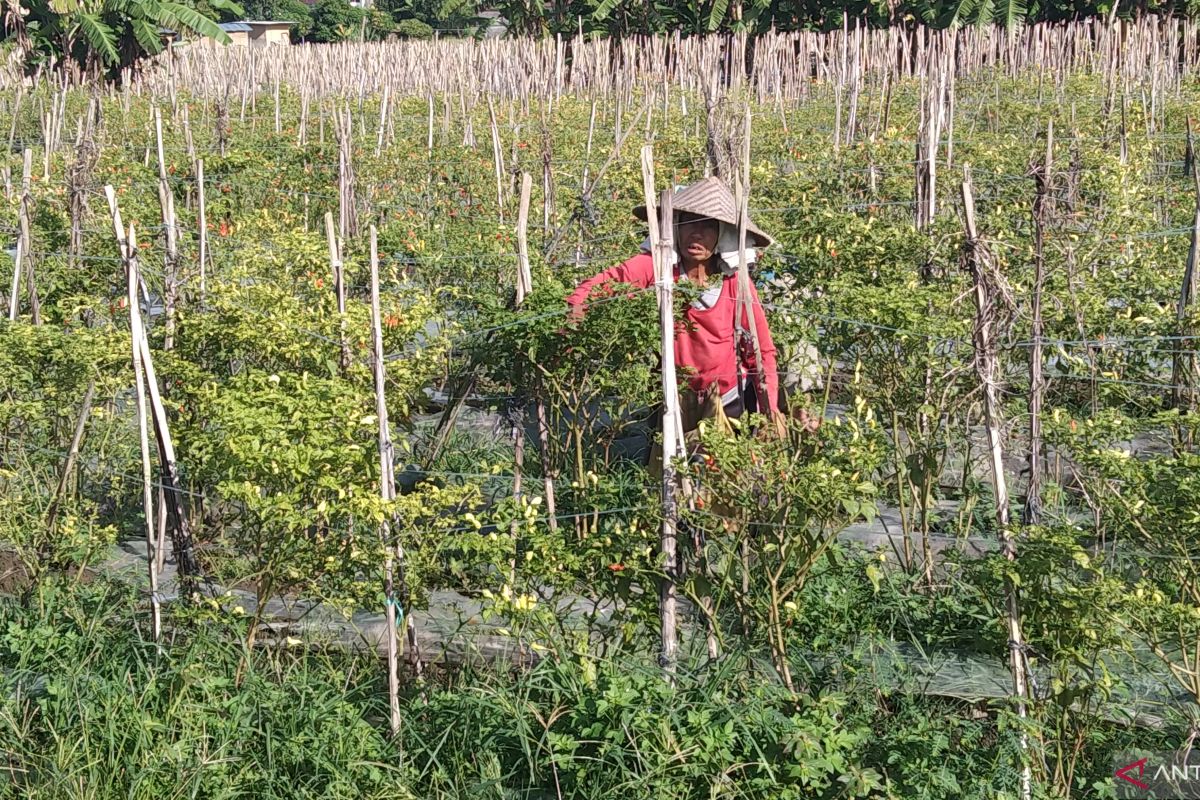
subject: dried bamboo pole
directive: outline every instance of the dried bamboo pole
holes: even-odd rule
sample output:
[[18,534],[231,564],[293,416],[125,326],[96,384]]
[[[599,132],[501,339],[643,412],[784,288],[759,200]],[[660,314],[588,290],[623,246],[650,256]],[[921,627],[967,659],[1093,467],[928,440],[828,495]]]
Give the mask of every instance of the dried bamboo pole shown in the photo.
[[87,110],[84,115],[77,119],[77,130],[73,161],[68,168],[66,177],[68,201],[71,223],[71,230],[68,248],[71,266],[77,269],[81,267],[84,247],[84,225],[89,215],[87,198],[91,188],[92,173],[99,154],[93,138],[93,110],[97,101],[93,100],[89,101]]
[[[175,223],[174,194],[168,182],[164,154],[161,108],[156,105],[153,109],[153,117],[158,174],[158,193],[161,215],[166,235],[166,251],[163,298],[164,316],[164,350],[173,350],[178,286],[178,258],[177,231]],[[157,538],[158,568],[162,569],[165,563],[165,546],[168,524],[165,490],[161,485],[158,490],[157,520],[158,532]],[[136,240],[131,240],[130,246],[136,250]]]
[[[523,173],[517,231],[518,253],[518,266],[516,280],[515,308],[520,309],[532,288],[532,280],[529,264],[527,242],[527,225],[532,181],[529,173]],[[513,422],[514,452],[514,464],[513,497],[520,498],[522,488],[525,443],[524,414],[519,411]],[[542,451],[543,469],[546,468],[546,452]],[[540,396],[537,401],[540,405],[543,401]]]
[[[533,180],[529,173],[521,173],[521,206],[517,213],[517,253],[516,308],[520,309],[533,287],[533,276],[529,269],[529,245],[528,236],[529,214],[529,197],[533,190]],[[524,415],[519,413],[512,427],[512,454],[514,461],[512,468],[512,495],[517,498],[521,497],[522,470],[524,466]],[[546,470],[546,450],[541,451],[542,469]],[[538,402],[540,408],[545,401],[539,395]],[[545,409],[541,408],[538,417],[545,416]]]
[[8,141],[8,148],[6,152],[11,153],[14,147],[17,124],[20,117],[20,112],[25,93],[25,81],[19,81],[16,87],[16,93],[13,106]]
[[146,414],[146,381],[142,355],[142,341],[145,335],[140,312],[140,305],[138,297],[138,268],[135,251],[131,243],[136,241],[134,229],[130,224],[127,242],[122,251],[127,273],[127,299],[130,315],[132,361],[135,378],[135,402],[138,419],[139,442],[142,470],[142,500],[147,553],[147,564],[152,616],[152,634],[155,642],[161,639],[161,603],[159,595],[158,578],[160,561],[159,552],[160,544],[155,535],[155,514],[152,496],[152,478],[148,428]]
[[432,154],[433,150],[434,136],[434,126],[435,106],[433,96],[431,92],[428,96],[428,109],[427,132],[427,153]]
[[390,86],[384,85],[383,94],[381,98],[375,150],[374,154],[376,158],[380,157],[383,147],[388,121],[390,101]]
[[[385,394],[386,381],[384,367],[380,301],[377,230],[372,224],[369,229],[370,248],[371,311],[372,333],[372,361],[378,429],[378,445],[380,469],[380,498],[387,504],[395,501],[394,455],[390,432]],[[397,554],[403,564],[403,552],[398,539],[393,548],[390,522],[385,511],[384,519],[380,524],[379,535],[385,549],[384,582],[385,610],[387,632],[386,639],[390,731],[393,738],[399,736],[400,722],[397,619],[397,610],[402,607],[397,603],[394,578]],[[412,625],[411,613],[405,620],[406,627]]]
[[183,129],[185,140],[185,146],[189,161],[194,163],[197,157],[196,152],[192,128],[190,122],[190,108],[189,104],[184,104],[181,108],[181,122]]
[[1041,166],[1035,170],[1036,196],[1034,207],[1034,278],[1031,300],[1032,325],[1030,357],[1030,391],[1028,402],[1030,418],[1028,466],[1029,475],[1023,512],[1024,525],[1040,525],[1042,475],[1044,468],[1041,417],[1045,383],[1043,352],[1042,296],[1044,281],[1044,248],[1048,211],[1048,199],[1053,183],[1053,123],[1051,119],[1047,125],[1045,158]]
[[10,320],[15,320],[19,309],[19,276],[23,271],[30,310],[32,324],[41,325],[40,305],[35,278],[32,255],[31,216],[33,203],[31,191],[32,173],[32,149],[26,148],[23,154],[22,190],[18,214],[18,241],[17,254],[14,266],[14,276],[10,301]]
[[325,228],[339,321],[340,361],[339,368],[344,375],[350,364],[350,350],[347,331],[346,304],[346,295],[343,275],[344,271],[341,250],[341,242],[335,230],[332,212],[326,212],[325,219]]
[[[145,336],[141,336],[138,345],[145,371],[159,454],[160,480],[171,523],[173,550],[177,565],[183,596],[189,596],[195,588],[195,579],[199,574],[199,566],[196,560],[193,541],[185,511],[177,462],[165,407],[161,397],[148,343]],[[104,187],[120,252],[130,252],[134,245],[123,228],[115,191],[110,184]]]
[[166,255],[164,297],[164,350],[173,350],[174,340],[176,306],[178,294],[178,244],[173,192],[168,182],[164,152],[161,109],[155,105],[153,112],[159,184],[158,189],[162,218],[166,233]]
[[74,471],[94,399],[97,381],[93,377],[89,382],[81,403],[81,408],[67,453],[51,503],[47,512],[45,527],[47,532],[53,534],[61,501],[65,495],[70,478]]
[[519,212],[516,232],[518,248],[517,307],[523,303],[525,298],[532,290],[532,280],[528,249],[528,219],[531,199],[532,177],[530,173],[523,171],[522,176]]
[[19,311],[19,301],[20,279],[23,256],[23,242],[22,237],[18,236],[14,258],[14,265],[10,288],[9,299],[9,308],[8,317],[9,321],[16,321]]
[[490,95],[488,101],[491,139],[493,150],[493,157],[496,181],[498,217],[502,225],[504,218],[504,198],[503,177],[505,169],[501,141],[495,113],[495,108]]
[[199,288],[201,304],[206,300],[206,271],[208,255],[208,244],[204,166],[204,159],[196,159],[194,170],[198,201],[198,251],[199,273]]
[[661,337],[662,384],[664,396],[662,420],[662,523],[660,541],[660,555],[663,561],[663,573],[659,592],[661,648],[659,663],[669,678],[674,677],[678,648],[677,600],[677,517],[675,459],[684,456],[682,441],[678,439],[679,402],[675,363],[674,334],[674,277],[671,263],[674,235],[672,200],[673,194],[670,187],[662,193],[660,222],[655,202],[655,183],[652,145],[645,145],[641,152],[643,181],[658,297]]
[[[987,256],[976,226],[974,198],[969,165],[964,165],[964,177],[960,187],[964,211],[968,264],[972,272],[976,310],[975,339],[975,367],[983,389],[983,402],[999,536],[1003,554],[1010,563],[1016,561],[1016,549],[1009,512],[1009,496],[1003,463],[1000,408],[997,383],[998,371],[994,344],[991,340],[991,318],[996,298],[990,296],[984,260]],[[1025,647],[1021,625],[1018,589],[1010,579],[1006,579],[1006,621],[1009,638],[1010,668],[1018,717],[1023,721],[1027,718],[1027,693],[1025,667]],[[1022,766],[1021,791],[1023,800],[1030,800],[1032,793],[1032,777],[1028,754],[1029,746],[1027,733],[1020,733],[1021,750],[1025,757]]]
[[[765,410],[769,412],[771,405],[765,378],[760,339],[753,307],[753,290],[749,272],[746,251],[750,170],[751,112],[747,105],[744,116],[744,134],[741,157],[735,184],[735,200],[739,214],[738,235],[739,261],[737,281],[738,287],[738,308],[735,314],[744,321],[739,324],[735,323],[735,330],[741,330],[741,324],[749,334],[751,346],[754,354],[756,370],[753,378],[760,411]],[[740,349],[744,344],[739,341],[734,346]]]
[[[1193,328],[1189,322],[1190,308],[1195,300],[1197,292],[1197,273],[1200,269],[1197,263],[1200,252],[1200,170],[1193,166],[1192,173],[1195,190],[1195,205],[1191,240],[1177,307],[1177,325],[1181,336],[1189,335]],[[1186,348],[1181,345],[1173,356],[1172,401],[1174,407],[1182,411],[1192,411],[1196,406],[1197,365],[1195,355],[1178,352]],[[1192,135],[1191,122],[1189,118],[1188,123],[1189,141]]]

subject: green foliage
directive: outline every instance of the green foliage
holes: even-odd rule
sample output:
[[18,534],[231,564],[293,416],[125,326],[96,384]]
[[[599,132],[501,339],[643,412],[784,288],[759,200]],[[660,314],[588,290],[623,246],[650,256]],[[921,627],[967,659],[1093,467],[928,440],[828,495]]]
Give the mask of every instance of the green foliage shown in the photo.
[[[540,175],[547,156],[556,194],[547,205],[535,180],[530,245],[535,291],[513,308],[515,198],[504,174],[498,203],[486,104],[459,111],[456,98],[437,97],[430,153],[427,97],[394,97],[394,132],[375,153],[378,97],[357,104],[352,149],[362,220],[379,225],[386,389],[402,497],[380,501],[364,233],[343,241],[348,309],[339,315],[321,217],[336,210],[336,147],[312,104],[303,146],[295,124],[302,99],[284,89],[279,133],[259,114],[190,104],[194,145],[206,157],[209,263],[201,296],[194,225],[183,225],[174,349],[166,351],[162,316],[150,316],[151,340],[203,565],[215,579],[259,594],[324,600],[344,612],[379,612],[383,561],[396,542],[404,545],[410,610],[435,590],[456,590],[471,619],[530,660],[519,669],[437,669],[403,701],[403,759],[387,738],[379,664],[264,639],[262,621],[208,598],[168,617],[169,644],[160,652],[137,639],[147,614],[131,595],[40,594],[4,605],[0,736],[28,778],[21,796],[70,797],[81,779],[101,797],[184,791],[203,796],[558,796],[596,797],[987,796],[1015,788],[1027,732],[1039,790],[1084,796],[1110,791],[1107,754],[1131,742],[1181,740],[1192,723],[1165,712],[1156,731],[1126,727],[1140,691],[1126,659],[1159,660],[1183,697],[1194,697],[1195,676],[1179,654],[1195,649],[1195,417],[1160,413],[1178,330],[1174,309],[1188,237],[1160,234],[1192,223],[1191,182],[1174,160],[1196,93],[1185,84],[1167,103],[1168,128],[1150,137],[1138,103],[1128,107],[1124,160],[1101,78],[1064,77],[1078,129],[1062,143],[1046,283],[1048,435],[1063,466],[1046,488],[1044,525],[1020,530],[1015,564],[995,554],[995,513],[981,452],[971,304],[951,173],[941,172],[939,220],[918,233],[908,210],[917,82],[895,81],[887,123],[881,86],[864,83],[857,141],[831,154],[832,102],[821,83],[799,108],[753,107],[752,212],[781,242],[755,265],[773,334],[789,362],[807,347],[824,386],[789,405],[827,418],[818,431],[793,420],[788,440],[768,439],[761,418],[731,436],[706,426],[704,458],[683,465],[699,492],[681,527],[683,655],[673,687],[658,670],[659,484],[642,461],[659,397],[657,317],[652,292],[597,298],[582,321],[569,319],[562,298],[579,278],[633,255],[645,232],[629,212],[643,192],[637,149],[628,144],[599,177],[614,119],[598,104],[588,198],[576,192],[591,102],[563,95],[543,123],[533,113],[499,129],[507,169]],[[0,538],[48,593],[56,577],[87,575],[114,539],[141,537],[140,467],[133,424],[124,279],[110,232],[98,213],[85,226],[83,268],[66,256],[71,222],[60,179],[70,154],[50,154],[51,179],[33,181],[35,267],[45,325],[31,326],[23,293],[18,323],[0,326]],[[1019,309],[1013,327],[999,326],[1006,428],[1023,437],[1031,266],[1029,162],[1048,112],[1064,127],[1069,113],[1038,97],[1028,76],[962,77],[954,157],[975,167],[979,218]],[[148,294],[161,297],[167,274],[147,103],[103,97],[103,149],[93,177],[115,186],[126,221],[135,222]],[[690,112],[653,115],[656,172],[683,183],[704,170],[696,97],[685,95]],[[1004,588],[1017,584],[1038,686],[1023,724],[1007,699]],[[169,181],[181,214],[195,202],[181,124],[165,113]],[[48,519],[84,390],[96,378],[97,400],[52,526]],[[950,689],[920,667],[962,657],[980,666],[992,694]],[[881,508],[896,545],[865,553],[833,536]],[[7,670],[54,674],[57,698],[43,714]],[[463,385],[467,403],[440,453],[429,450],[444,404]],[[37,140],[43,96],[36,95],[11,122],[18,138]],[[705,662],[703,599],[713,598],[722,658]],[[1125,458],[1123,441],[1153,434],[1154,458]],[[605,26],[669,11],[614,5]],[[555,6],[529,10],[531,25],[558,25]],[[879,654],[916,652],[925,661],[887,666]],[[706,27],[706,7],[669,12]],[[547,447],[539,445],[537,399],[547,412]],[[939,546],[928,570],[917,537]],[[516,462],[512,429],[524,431],[523,462]],[[0,204],[0,221],[12,228],[16,204]],[[87,99],[70,93],[68,123]],[[555,479],[553,526],[544,477]],[[463,144],[465,112],[478,145]]]
[[[869,479],[878,466],[882,443],[869,412],[861,419],[852,417],[820,428],[815,434],[797,425],[784,436],[766,435],[771,426],[765,419],[753,417],[732,422],[743,434],[724,432],[719,425],[700,422],[700,440],[703,456],[695,458],[690,474],[697,493],[690,521],[695,528],[695,540],[704,542],[699,569],[694,572],[692,591],[699,597],[727,598],[740,621],[740,634],[768,650],[780,678],[789,690],[794,690],[789,629],[796,623],[799,596],[812,571],[817,568],[841,527],[858,518],[874,519],[877,488]],[[745,435],[757,427],[757,435]]]
[[0,602],[0,730],[10,766],[0,797],[80,797],[83,784],[91,796],[150,798],[171,787],[210,797],[303,798],[329,797],[452,798],[480,793],[562,793],[574,797],[692,798],[719,791],[746,798],[798,798],[834,790],[847,797],[867,796],[881,784],[878,772],[852,764],[869,740],[869,729],[851,715],[849,699],[834,692],[793,704],[768,682],[745,683],[732,665],[665,683],[652,665],[583,659],[543,663],[521,676],[475,673],[403,698],[404,724],[399,742],[389,741],[379,723],[386,714],[377,659],[329,651],[260,651],[240,670],[244,653],[220,634],[238,622],[220,611],[203,620],[172,619],[186,634],[168,649],[141,640],[125,614],[133,598],[126,591],[103,583],[82,588],[47,582],[31,608]]
[[482,24],[477,14],[479,7],[476,0],[385,0],[377,5],[378,9],[390,15],[398,24],[397,32],[401,37],[414,38],[430,38],[435,30],[448,32],[444,35],[462,34]]
[[1172,423],[1190,440],[1199,424],[1195,415],[1182,416],[1172,413],[1160,415],[1153,423],[1108,415],[1078,426],[1073,420],[1056,428],[1056,435],[1075,445],[1086,474],[1085,481],[1105,524],[1102,535],[1113,538],[1112,559],[1120,571],[1123,603],[1117,604],[1123,626],[1140,638],[1168,667],[1173,678],[1193,700],[1200,703],[1200,673],[1188,655],[1200,640],[1200,517],[1196,511],[1200,490],[1196,476],[1200,458],[1194,452],[1183,451],[1146,458],[1133,458],[1117,438],[1132,435],[1155,424]]
[[325,797],[406,798],[395,750],[373,722],[387,711],[380,707],[377,674],[348,688],[344,676],[357,668],[372,670],[371,662],[337,654],[258,656],[235,678],[245,653],[226,635],[235,622],[226,614],[195,625],[176,620],[189,633],[171,648],[161,648],[140,638],[131,619],[119,611],[137,601],[129,590],[104,583],[74,588],[51,580],[39,587],[35,605],[25,609],[6,599],[0,606],[0,730],[8,756],[0,798],[52,798],[89,796],[145,798],[180,789],[206,797],[311,798]]
[[583,319],[566,320],[561,313],[566,288],[548,273],[539,273],[534,292],[517,312],[498,311],[482,318],[480,327],[494,331],[473,341],[479,362],[490,380],[509,385],[522,394],[537,393],[545,398],[549,425],[556,433],[545,466],[555,474],[570,474],[577,483],[585,480],[588,471],[608,462],[611,445],[624,433],[645,420],[656,390],[652,369],[657,357],[658,322],[652,293],[613,287],[605,298],[598,291]]
[[312,20],[311,7],[301,0],[281,0],[277,8],[278,18],[296,22],[290,30],[293,41],[303,41],[309,36],[312,26]]
[[431,39],[434,33],[434,29],[426,23],[415,19],[404,19],[396,23],[395,32],[398,38],[405,39]]
[[[510,30],[521,35],[570,35],[582,25],[585,32],[610,35],[663,34],[678,31],[691,35],[717,31],[830,30],[861,24],[873,27],[919,23],[939,28],[997,24],[1010,30],[1025,23],[1072,20],[1093,16],[1108,17],[1114,5],[1106,0],[1049,0],[1045,2],[1026,2],[1022,0],[907,0],[891,3],[880,0],[858,0],[849,3],[813,2],[806,0],[688,0],[684,2],[644,2],[632,0],[559,0],[541,5],[522,0],[511,0],[490,5],[510,23]],[[1198,10],[1194,3],[1172,4],[1157,0],[1138,6],[1119,6],[1117,13],[1128,18],[1139,12],[1194,17]],[[414,9],[414,17],[434,25],[444,7],[458,4],[461,0],[424,0],[419,5],[411,0],[403,0],[405,6]]]
[[[123,427],[113,413],[114,397],[130,378],[128,366],[129,339],[110,330],[85,328],[73,331],[0,322],[0,431],[0,451],[4,458],[0,471],[0,539],[13,548],[27,575],[35,579],[52,567],[86,563],[114,540],[117,532],[104,508],[110,501],[101,494],[75,490],[75,475],[60,485],[63,460],[89,383],[95,382],[96,407],[89,410],[89,426],[101,439],[113,436],[108,456],[120,468],[128,463],[121,451]],[[120,486],[115,483],[106,488],[110,498],[121,496]],[[80,458],[96,457],[89,449]]]
[[306,38],[310,41],[321,43],[340,42],[358,38],[365,19],[365,11],[352,7],[347,0],[320,0],[312,7],[311,16],[312,22]]
[[[193,5],[169,0],[96,0],[92,2],[53,2],[49,0],[36,0],[27,6],[28,13],[17,18],[20,31],[10,30],[23,44],[25,66],[29,71],[52,62],[73,62],[90,74],[113,74],[163,50],[168,42],[159,29],[165,29],[180,35],[205,36],[227,44],[229,39],[211,18],[200,13]],[[238,15],[242,8],[229,0],[205,0],[210,10]]]

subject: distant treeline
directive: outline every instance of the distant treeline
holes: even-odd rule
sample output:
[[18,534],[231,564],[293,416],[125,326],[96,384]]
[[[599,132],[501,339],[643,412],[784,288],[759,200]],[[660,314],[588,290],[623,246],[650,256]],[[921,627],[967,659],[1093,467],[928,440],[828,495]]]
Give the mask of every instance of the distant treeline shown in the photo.
[[618,35],[674,32],[695,33],[747,29],[754,31],[812,29],[826,30],[842,26],[844,18],[873,26],[922,23],[937,27],[970,24],[1016,25],[1025,22],[1072,20],[1097,15],[1135,16],[1148,13],[1193,14],[1200,12],[1200,0],[1140,0],[1136,2],[1119,1],[1115,10],[1112,0],[863,0],[841,3],[813,0],[561,0],[478,3],[473,0],[380,0],[377,7],[398,19],[413,19],[434,29],[477,29],[476,16],[485,11],[498,12],[515,32],[538,35],[583,31]]
[[841,4],[816,0],[502,0],[365,0],[365,7],[340,0],[186,0],[96,0],[93,4],[57,0],[27,0],[0,6],[0,39],[20,49],[27,70],[32,72],[50,65],[78,67],[86,74],[115,76],[119,71],[163,50],[174,35],[228,40],[215,24],[239,19],[292,21],[291,36],[294,42],[337,42],[350,40],[427,39],[437,36],[570,35],[699,34],[726,31],[831,30],[845,25],[942,27],[997,24],[1011,28],[1023,23],[1066,21],[1094,16],[1132,18],[1150,14],[1200,16],[1200,0],[1107,0],[860,0]]
[[1015,25],[1030,22],[1075,20],[1092,16],[1135,17],[1146,14],[1200,15],[1200,0],[1140,0],[1136,2],[1100,0],[857,0],[845,4],[815,0],[518,0],[485,3],[478,0],[375,0],[370,11],[351,7],[346,0],[321,0],[311,7],[298,0],[248,0],[242,4],[249,19],[287,19],[297,22],[294,37],[308,41],[334,41],[344,38],[429,38],[435,35],[481,36],[490,31],[539,36],[582,32],[607,35],[682,33],[695,34],[720,31],[829,30],[850,23],[876,27],[923,24],[935,27],[981,24]]

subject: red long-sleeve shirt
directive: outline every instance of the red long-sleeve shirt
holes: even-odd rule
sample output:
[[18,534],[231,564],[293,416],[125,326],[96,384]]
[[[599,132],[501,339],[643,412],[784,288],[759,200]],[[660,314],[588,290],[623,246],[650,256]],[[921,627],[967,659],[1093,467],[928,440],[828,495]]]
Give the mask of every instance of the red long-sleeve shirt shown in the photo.
[[[677,321],[675,335],[676,364],[694,391],[701,392],[716,384],[723,396],[736,386],[739,357],[746,374],[754,375],[758,373],[753,345],[747,332],[746,341],[735,344],[735,315],[737,311],[737,276],[724,276],[719,297],[712,307],[704,309],[689,305],[684,320]],[[611,283],[623,283],[645,289],[655,284],[652,255],[643,252],[625,262],[583,281],[566,300],[572,307],[583,307],[595,287]],[[751,302],[763,363],[761,384],[766,390],[765,403],[760,397],[760,410],[773,412],[778,409],[778,387],[776,351],[755,287],[751,285]],[[743,311],[742,330],[749,332],[749,324]],[[676,267],[676,281],[680,273]]]

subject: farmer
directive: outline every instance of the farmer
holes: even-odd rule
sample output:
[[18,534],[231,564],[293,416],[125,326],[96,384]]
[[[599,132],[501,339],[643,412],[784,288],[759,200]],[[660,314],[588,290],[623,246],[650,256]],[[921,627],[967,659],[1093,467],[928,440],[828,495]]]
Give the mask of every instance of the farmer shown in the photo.
[[[738,233],[735,200],[728,188],[715,177],[676,190],[673,199],[675,240],[669,264],[675,279],[698,285],[700,290],[675,332],[675,361],[690,390],[681,393],[681,416],[685,432],[695,429],[702,417],[712,416],[718,402],[730,419],[749,411],[758,411],[776,418],[779,408],[776,350],[756,290],[750,285],[750,302],[762,363],[757,365],[748,314],[738,304]],[[590,296],[597,287],[619,283],[645,289],[654,285],[654,268],[648,238],[637,255],[582,282],[567,299],[573,319],[581,318]],[[754,246],[766,247],[772,240],[752,223],[747,221],[747,264],[755,260]],[[645,221],[646,206],[635,207],[634,214]]]

